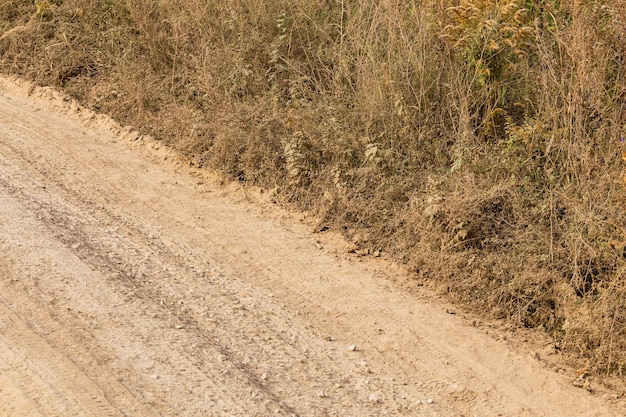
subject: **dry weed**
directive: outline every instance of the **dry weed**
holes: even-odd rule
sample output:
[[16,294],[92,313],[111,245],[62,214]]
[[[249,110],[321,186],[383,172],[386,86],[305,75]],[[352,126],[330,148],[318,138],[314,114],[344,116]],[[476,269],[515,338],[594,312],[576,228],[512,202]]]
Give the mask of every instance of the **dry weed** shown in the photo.
[[626,14],[619,0],[472,0],[444,1],[244,0],[237,2],[186,0],[156,3],[145,0],[54,0],[31,2],[7,0],[0,3],[0,70],[63,88],[86,103],[179,149],[197,164],[219,169],[234,178],[275,190],[276,198],[317,215],[322,228],[335,228],[366,250],[386,252],[415,270],[417,275],[479,311],[525,326],[542,327],[556,337],[562,348],[590,358],[597,372],[623,374],[626,363],[624,280],[626,232],[624,162],[626,127]]

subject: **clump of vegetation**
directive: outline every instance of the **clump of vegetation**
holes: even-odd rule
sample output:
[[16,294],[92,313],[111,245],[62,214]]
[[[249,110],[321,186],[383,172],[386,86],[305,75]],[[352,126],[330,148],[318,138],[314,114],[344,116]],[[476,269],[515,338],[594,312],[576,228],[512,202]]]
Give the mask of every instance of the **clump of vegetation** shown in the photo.
[[626,12],[619,0],[452,0],[448,1],[344,0],[244,0],[236,2],[185,0],[162,2],[139,0],[52,0],[29,2],[6,0],[0,6],[0,71],[63,88],[78,99],[177,148],[198,165],[218,169],[235,179],[273,190],[278,200],[316,215],[323,227],[338,230],[367,250],[381,249],[414,270],[419,278],[438,287],[469,306],[523,326],[541,327],[557,338],[562,349],[587,357],[596,371],[623,375],[626,365],[626,230],[624,166],[626,110]]

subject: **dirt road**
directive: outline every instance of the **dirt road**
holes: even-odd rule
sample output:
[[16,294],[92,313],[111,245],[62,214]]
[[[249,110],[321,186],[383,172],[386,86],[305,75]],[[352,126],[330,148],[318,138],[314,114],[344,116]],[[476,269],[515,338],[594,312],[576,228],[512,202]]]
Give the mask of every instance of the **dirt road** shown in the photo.
[[448,314],[443,306],[425,296],[405,294],[394,283],[393,271],[380,262],[359,259],[307,232],[306,226],[251,203],[241,190],[220,188],[202,175],[175,161],[172,155],[149,140],[119,129],[105,117],[95,116],[50,90],[38,89],[29,97],[26,88],[6,79],[0,81],[0,416],[287,416],[624,416],[620,402],[572,386],[572,374],[552,372],[539,358],[549,354],[550,345],[533,356],[521,353],[510,338],[497,338],[458,314]]

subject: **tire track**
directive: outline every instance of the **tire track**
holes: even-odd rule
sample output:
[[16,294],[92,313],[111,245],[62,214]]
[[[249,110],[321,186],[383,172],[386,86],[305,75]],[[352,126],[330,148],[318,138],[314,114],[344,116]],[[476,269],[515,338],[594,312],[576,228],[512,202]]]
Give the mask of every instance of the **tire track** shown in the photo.
[[[208,328],[200,322],[207,322],[202,312],[179,309],[189,293],[183,287],[176,289],[177,277],[186,276],[188,286],[194,279],[196,293],[206,293],[206,285],[213,285],[229,299],[218,302],[223,316],[244,320],[246,307],[240,302],[236,289],[228,288],[223,272],[220,279],[197,273],[198,265],[182,267],[180,250],[193,254],[194,258],[207,258],[207,253],[197,253],[189,243],[177,242],[177,237],[164,237],[173,247],[144,238],[151,226],[132,225],[138,221],[110,213],[105,207],[99,208],[79,193],[64,187],[62,179],[50,174],[51,169],[44,166],[30,166],[29,161],[41,158],[37,155],[27,155],[7,145],[11,152],[3,157],[8,160],[5,177],[13,178],[12,182],[0,181],[0,185],[37,217],[54,239],[63,245],[92,269],[105,274],[124,287],[124,292],[152,304],[155,314],[168,317],[173,321],[172,326],[184,328],[186,337],[192,335],[197,340],[190,340],[187,345],[196,347],[191,350],[185,349],[184,355],[195,358],[194,365],[201,371],[211,357],[218,356],[230,363],[237,374],[243,375],[256,403],[261,403],[268,413],[284,415],[305,415],[294,406],[299,403],[306,404],[324,387],[343,384],[358,385],[353,376],[346,373],[339,375],[334,371],[336,359],[326,356],[321,365],[302,353],[299,344],[312,337],[304,332],[296,332],[299,337],[287,339],[281,335],[289,325],[282,320],[275,324],[268,322],[269,310],[276,307],[267,307],[266,314],[251,310],[255,317],[262,319],[255,323],[227,323],[222,330],[214,326]],[[281,379],[298,381],[293,375],[300,368],[299,373],[317,381],[318,389],[314,392],[298,392],[298,384],[290,385],[289,403],[282,399],[280,393],[284,388],[275,388],[276,380],[267,380],[260,363],[276,360],[273,356],[279,357],[286,375]],[[270,335],[276,350],[266,353],[269,343],[257,343],[248,332],[238,333],[238,329],[253,328],[255,333]],[[354,401],[363,402],[356,397],[348,396],[337,408],[350,409]],[[167,292],[153,282],[168,282],[170,287]],[[138,261],[129,254],[152,254]],[[248,264],[248,269],[263,276],[263,272]],[[41,187],[44,175],[48,175],[48,186]],[[133,267],[141,264],[141,273],[133,273]],[[259,351],[243,353],[244,346],[250,350],[253,346]],[[221,334],[220,339],[207,337],[214,332]],[[206,350],[210,346],[217,355],[207,355]],[[205,379],[212,380],[216,376],[205,373]],[[231,349],[224,343],[224,339],[230,340]],[[237,272],[229,271],[229,276],[235,277]],[[211,296],[213,301],[222,297]]]
[[[48,314],[48,309],[40,304],[34,303],[32,297],[26,297],[14,288],[3,285],[0,288],[0,314],[3,318],[0,324],[2,358],[7,364],[9,378],[15,382],[27,397],[32,399],[39,413],[46,416],[74,415],[119,417],[131,415],[125,410],[136,410],[140,415],[155,416],[160,415],[146,406],[137,407],[137,400],[126,387],[116,382],[116,378],[95,374],[93,370],[95,363],[101,362],[103,357],[100,348],[98,358],[94,357],[87,348],[89,344],[86,336],[70,345],[66,343],[74,337],[65,327]],[[58,345],[58,338],[62,338],[62,346]]]
[[[69,194],[73,201],[80,201],[77,195],[59,185],[48,186],[44,189],[34,183],[19,170],[8,172],[5,168],[2,173],[5,178],[12,178],[11,183],[0,178],[0,186],[7,194],[20,202],[29,212],[34,213],[55,241],[63,245],[94,271],[110,276],[129,293],[159,308],[159,314],[170,318],[176,326],[184,327],[187,334],[199,339],[189,344],[197,347],[193,355],[200,371],[204,364],[200,358],[205,356],[203,350],[209,346],[230,363],[263,398],[280,409],[286,415],[299,415],[295,409],[280,399],[261,379],[261,375],[251,369],[250,365],[243,362],[226,346],[218,343],[208,336],[212,333],[191,314],[178,308],[180,300],[172,300],[170,296],[149,283],[155,280],[168,281],[174,280],[176,275],[188,276],[197,273],[189,268],[178,267],[179,256],[162,245],[151,244],[145,249],[145,241],[135,242],[128,239],[131,235],[141,237],[145,234],[143,230],[112,217],[104,211],[72,206],[67,200],[53,199],[56,197]],[[146,253],[158,254],[139,263],[121,254]],[[142,275],[151,279],[138,279],[138,274],[133,273],[132,266],[142,264]],[[101,228],[103,224],[114,224],[119,227],[115,234]],[[159,272],[160,265],[169,265],[171,271]],[[25,167],[27,159],[22,159],[20,166]],[[206,380],[213,379],[212,375],[204,374]],[[92,213],[87,217],[81,213]],[[110,242],[103,246],[102,242]],[[14,186],[17,182],[21,187]]]

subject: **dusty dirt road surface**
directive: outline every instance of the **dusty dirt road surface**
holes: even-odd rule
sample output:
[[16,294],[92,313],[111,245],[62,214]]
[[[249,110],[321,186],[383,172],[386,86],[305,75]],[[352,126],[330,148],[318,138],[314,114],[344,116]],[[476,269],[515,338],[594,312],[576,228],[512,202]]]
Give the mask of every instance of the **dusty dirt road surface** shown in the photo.
[[221,188],[179,162],[153,142],[118,128],[105,117],[96,116],[48,89],[28,90],[22,84],[0,80],[0,416],[403,416],[624,416],[620,402],[573,386],[571,373],[556,373],[535,357],[520,352],[511,339],[493,337],[424,296],[406,294],[394,284],[393,272],[380,263],[346,255],[328,243],[319,244],[304,224],[272,214],[243,198],[244,194]]

